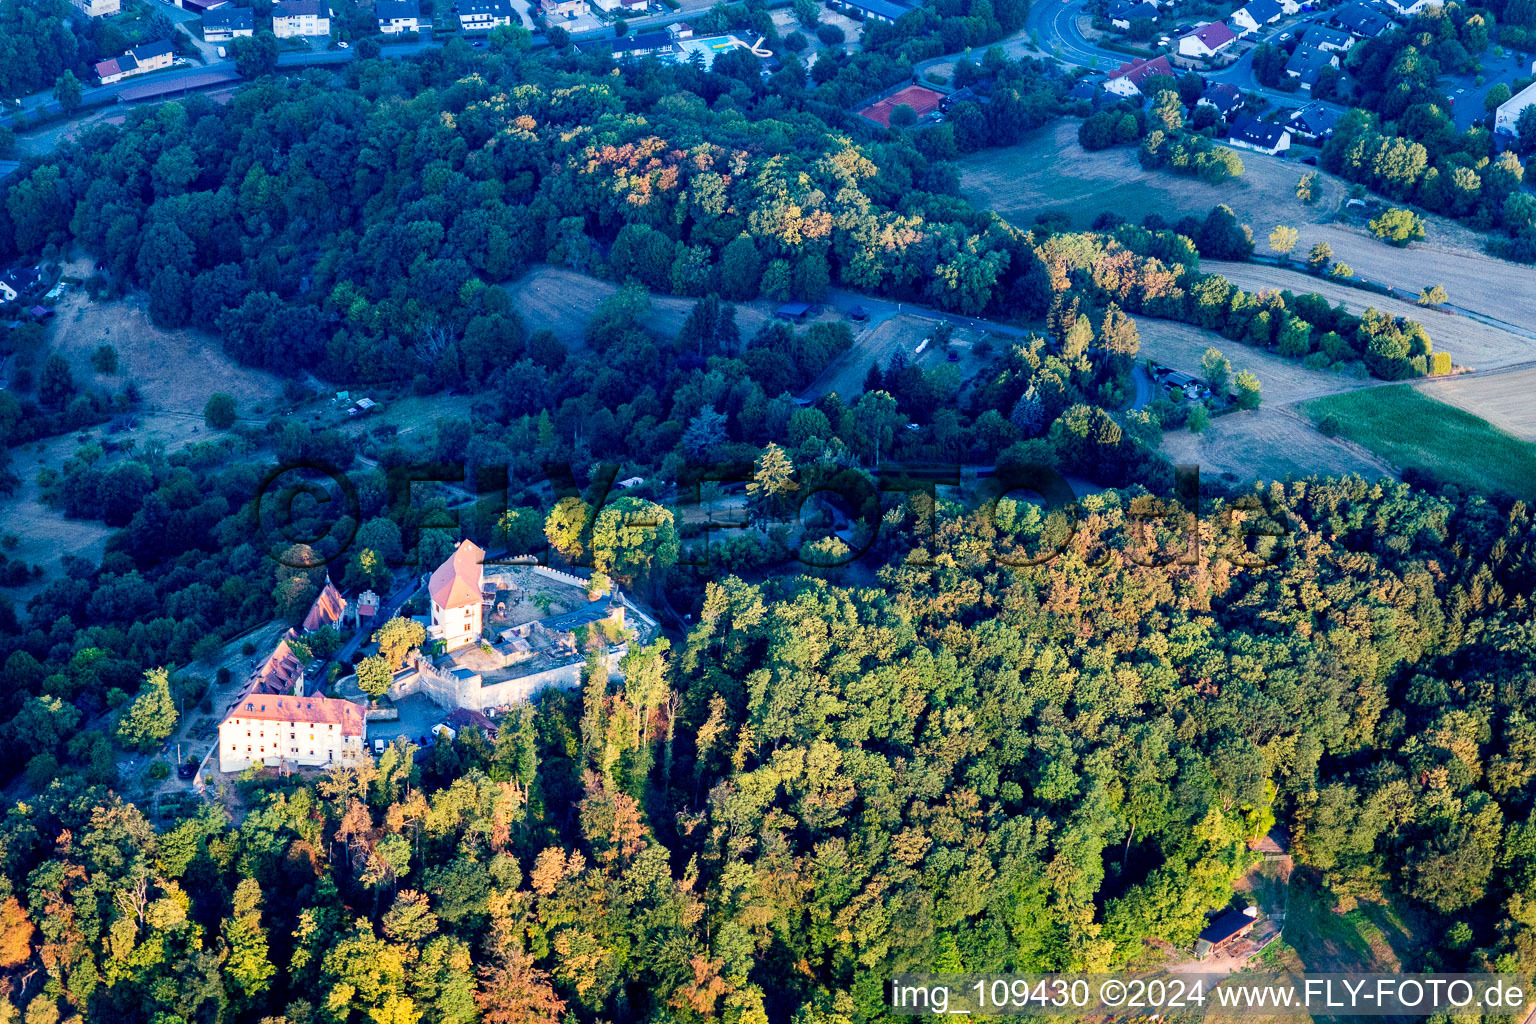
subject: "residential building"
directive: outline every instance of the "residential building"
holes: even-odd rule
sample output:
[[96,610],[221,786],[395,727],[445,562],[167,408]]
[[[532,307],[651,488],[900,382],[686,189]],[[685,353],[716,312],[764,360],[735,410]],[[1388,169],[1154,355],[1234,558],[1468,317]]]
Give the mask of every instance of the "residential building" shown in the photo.
[[110,16],[118,14],[121,9],[120,0],[72,0],[74,6],[87,16],[93,18]]
[[229,6],[224,6],[206,13],[202,16],[203,37],[206,42],[221,42],[240,36],[252,36],[254,31],[254,13],[250,8]]
[[1105,90],[1120,96],[1129,97],[1141,95],[1141,86],[1148,79],[1155,76],[1163,76],[1176,77],[1174,70],[1165,55],[1150,60],[1141,59],[1124,64],[1108,75],[1104,83]]
[[113,84],[125,78],[152,71],[170,67],[174,61],[174,48],[167,39],[134,47],[122,55],[99,62],[93,68],[102,85]]
[[1229,24],[1240,35],[1244,36],[1278,20],[1283,16],[1283,9],[1278,0],[1251,0],[1247,4],[1232,13]]
[[669,59],[675,55],[674,43],[670,34],[662,30],[658,30],[619,37],[611,41],[613,55],[616,60],[637,60],[650,56]]
[[330,12],[323,0],[280,0],[273,6],[273,34],[279,38],[313,37],[330,36]]
[[1324,69],[1337,66],[1338,58],[1334,53],[1317,49],[1303,43],[1292,53],[1285,66],[1286,76],[1299,79],[1302,89],[1310,91],[1319,80]]
[[1375,38],[1390,27],[1391,21],[1386,15],[1362,3],[1353,2],[1339,8],[1332,14],[1331,22],[1357,38]]
[[1311,25],[1306,28],[1302,38],[1306,44],[1320,50],[1337,53],[1346,53],[1355,44],[1355,37],[1343,30],[1321,25]]
[[1160,15],[1159,8],[1148,0],[1142,0],[1138,3],[1131,0],[1117,0],[1109,6],[1107,14],[1113,27],[1123,30],[1129,30],[1134,22],[1141,21],[1156,21]]
[[1178,49],[1181,56],[1200,58],[1211,57],[1231,46],[1237,40],[1237,35],[1229,26],[1222,22],[1212,22],[1197,28],[1179,39]]
[[[461,31],[468,33],[477,32],[488,32],[497,27],[522,23],[512,9],[510,0],[456,0],[454,7]],[[547,0],[539,6],[546,17],[558,13],[562,15],[568,11],[585,12],[585,0],[568,0],[562,3],[552,4]]]
[[445,652],[479,641],[482,630],[482,584],[484,551],[468,539],[458,545],[451,557],[433,572],[429,585],[431,608],[429,638],[441,642]]
[[376,0],[375,7],[376,24],[381,33],[387,35],[419,32],[421,27],[420,10],[416,0]]
[[210,10],[216,9],[227,5],[228,0],[176,0],[177,5],[184,9],[200,15]]
[[670,25],[668,30],[675,40],[692,39],[694,35],[694,29],[690,22],[681,22]]
[[16,301],[39,283],[41,275],[34,268],[19,267],[10,270],[0,277],[0,302],[9,303]]
[[1521,114],[1527,109],[1536,105],[1536,82],[1514,95],[1497,108],[1495,114],[1495,133],[1519,137],[1518,122]]
[[1400,17],[1405,19],[1419,14],[1431,6],[1440,6],[1444,0],[1383,0]]
[[1088,76],[1076,82],[1067,93],[1068,98],[1074,100],[1093,100],[1099,87],[1103,80],[1093,76]]
[[1284,127],[1245,114],[1235,117],[1229,130],[1228,143],[1233,146],[1273,155],[1287,150],[1291,144],[1291,133]]
[[219,728],[219,769],[223,772],[239,772],[258,762],[270,767],[317,766],[360,758],[364,752],[365,714],[360,706],[339,698],[252,694],[231,708]]
[[621,9],[623,5],[621,0],[589,0],[590,5],[604,12],[613,12]]
[[[587,0],[540,0],[540,11],[546,19],[571,15],[579,15],[587,11]],[[505,6],[495,0],[464,0],[459,7]],[[465,16],[461,13],[460,18],[462,23]]]
[[1312,102],[1293,112],[1287,123],[1288,128],[1294,135],[1313,141],[1330,138],[1334,134],[1334,130],[1342,115],[1342,110],[1316,102]]
[[1230,117],[1242,107],[1245,101],[1239,87],[1226,83],[1216,83],[1208,86],[1198,101],[1196,106],[1209,106],[1215,109],[1216,113],[1224,120]]

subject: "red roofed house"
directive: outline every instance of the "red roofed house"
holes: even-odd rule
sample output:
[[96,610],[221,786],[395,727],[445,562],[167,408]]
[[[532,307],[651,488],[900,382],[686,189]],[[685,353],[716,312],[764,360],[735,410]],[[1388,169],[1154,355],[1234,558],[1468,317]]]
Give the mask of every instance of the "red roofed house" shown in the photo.
[[120,56],[107,59],[97,63],[94,69],[101,85],[110,85],[138,72],[137,62],[131,53],[126,53]]
[[219,727],[219,767],[222,772],[242,771],[255,763],[319,766],[336,761],[360,758],[364,752],[365,716],[361,707],[343,699],[252,694],[233,707]]
[[1141,95],[1141,85],[1148,79],[1155,76],[1164,76],[1175,77],[1175,72],[1165,55],[1149,60],[1143,59],[1124,64],[1109,74],[1104,84],[1105,91],[1126,97]]
[[301,687],[304,674],[304,666],[290,646],[289,641],[297,639],[295,632],[290,629],[279,642],[272,652],[253,673],[238,701],[252,694],[293,694]]
[[482,564],[485,552],[469,540],[463,540],[451,557],[432,574],[429,586],[431,601],[431,624],[434,631],[440,630],[445,652],[480,640],[482,630]]
[[327,575],[325,584],[303,620],[302,629],[305,634],[341,622],[345,613],[347,604],[346,600],[335,587]]
[[365,620],[371,621],[378,613],[380,605],[380,600],[377,594],[370,589],[365,591],[359,595],[354,612],[358,625],[361,626]]
[[1179,41],[1179,52],[1181,56],[1192,57],[1207,57],[1212,56],[1232,45],[1238,37],[1224,22],[1210,22],[1181,37]]

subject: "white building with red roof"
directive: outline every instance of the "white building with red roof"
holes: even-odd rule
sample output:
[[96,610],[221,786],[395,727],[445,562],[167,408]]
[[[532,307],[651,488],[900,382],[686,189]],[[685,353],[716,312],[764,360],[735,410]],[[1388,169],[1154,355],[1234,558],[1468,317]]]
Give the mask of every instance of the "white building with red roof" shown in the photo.
[[346,699],[250,693],[231,709],[219,728],[219,769],[225,773],[241,771],[259,762],[266,766],[317,766],[360,758],[364,752],[365,716],[362,708]]
[[1147,79],[1157,76],[1175,77],[1175,71],[1165,55],[1152,59],[1140,59],[1122,65],[1107,76],[1104,86],[1106,91],[1125,97],[1133,97],[1142,94],[1141,86]]
[[1237,39],[1237,34],[1225,23],[1219,21],[1200,26],[1179,38],[1179,52],[1181,56],[1192,57],[1210,57],[1230,47]]
[[429,585],[431,604],[431,626],[429,637],[442,640],[445,652],[479,641],[482,633],[483,598],[482,593],[484,551],[471,541],[463,539],[449,559],[432,574]]

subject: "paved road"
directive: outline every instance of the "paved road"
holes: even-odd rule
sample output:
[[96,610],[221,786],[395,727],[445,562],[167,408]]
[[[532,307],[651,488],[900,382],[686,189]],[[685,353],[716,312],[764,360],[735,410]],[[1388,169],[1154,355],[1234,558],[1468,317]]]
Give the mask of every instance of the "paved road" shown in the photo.
[[960,326],[1021,338],[1031,335],[1031,330],[984,319],[952,314],[916,304],[886,300],[838,289],[831,289],[825,303],[846,313],[855,307],[862,307],[869,316],[869,323],[873,325],[902,313],[944,321]]
[[[419,575],[413,574],[398,589],[382,602],[378,613],[374,618],[373,623],[381,624],[393,616],[395,612],[415,595],[421,587]],[[371,625],[358,628],[329,661],[338,664],[344,664],[350,661],[360,647],[370,639],[373,631]],[[312,695],[323,693],[326,684],[323,670],[315,679],[316,687]]]

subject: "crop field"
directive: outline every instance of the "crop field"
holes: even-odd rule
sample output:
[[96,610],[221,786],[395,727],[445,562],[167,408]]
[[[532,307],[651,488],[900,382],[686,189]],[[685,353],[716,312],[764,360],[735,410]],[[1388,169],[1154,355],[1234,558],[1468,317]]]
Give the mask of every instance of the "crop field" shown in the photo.
[[1248,291],[1289,290],[1296,294],[1316,292],[1335,304],[1342,302],[1350,312],[1360,314],[1369,306],[1393,315],[1416,320],[1424,325],[1437,349],[1449,352],[1457,365],[1473,369],[1493,368],[1536,359],[1536,339],[1471,318],[1424,308],[1415,304],[1305,273],[1261,264],[1214,261],[1202,261],[1201,268],[1219,274]]
[[1413,385],[1378,387],[1315,399],[1301,406],[1306,415],[1319,425],[1327,418],[1342,436],[1361,445],[1402,469],[1412,468],[1442,481],[1470,488],[1501,490],[1526,499],[1536,494],[1536,445],[1508,433],[1473,414],[1430,397]]
[[1425,395],[1473,414],[1525,441],[1536,442],[1536,366],[1487,375],[1446,377],[1418,382],[1415,386]]
[[1444,284],[1455,304],[1536,333],[1536,288],[1532,288],[1533,269],[1487,256],[1476,233],[1442,217],[1426,216],[1427,239],[1400,250],[1374,239],[1363,226],[1335,219],[1347,196],[1347,182],[1320,171],[1315,203],[1308,205],[1295,198],[1295,184],[1304,173],[1315,170],[1296,161],[1242,150],[1245,173],[1241,179],[1212,186],[1197,179],[1141,168],[1133,146],[1087,152],[1076,142],[1077,120],[1069,119],[1043,127],[1019,145],[978,153],[960,160],[962,193],[976,205],[992,209],[1025,227],[1043,210],[1069,210],[1075,228],[1087,228],[1098,213],[1109,211],[1138,222],[1153,211],[1172,221],[1186,214],[1202,216],[1216,204],[1230,205],[1240,220],[1252,227],[1259,253],[1267,252],[1267,235],[1280,223],[1298,228],[1300,254],[1319,241],[1329,243],[1337,259],[1348,264],[1361,276],[1416,292],[1429,285]]
[[[520,278],[502,283],[514,298],[514,305],[529,332],[547,328],[572,350],[585,349],[584,330],[599,303],[619,291],[619,284],[600,280],[564,267],[540,265]],[[697,300],[652,294],[652,314],[645,322],[646,327],[663,335],[676,336]],[[736,305],[736,320],[744,344],[772,317],[773,304],[765,300]]]

